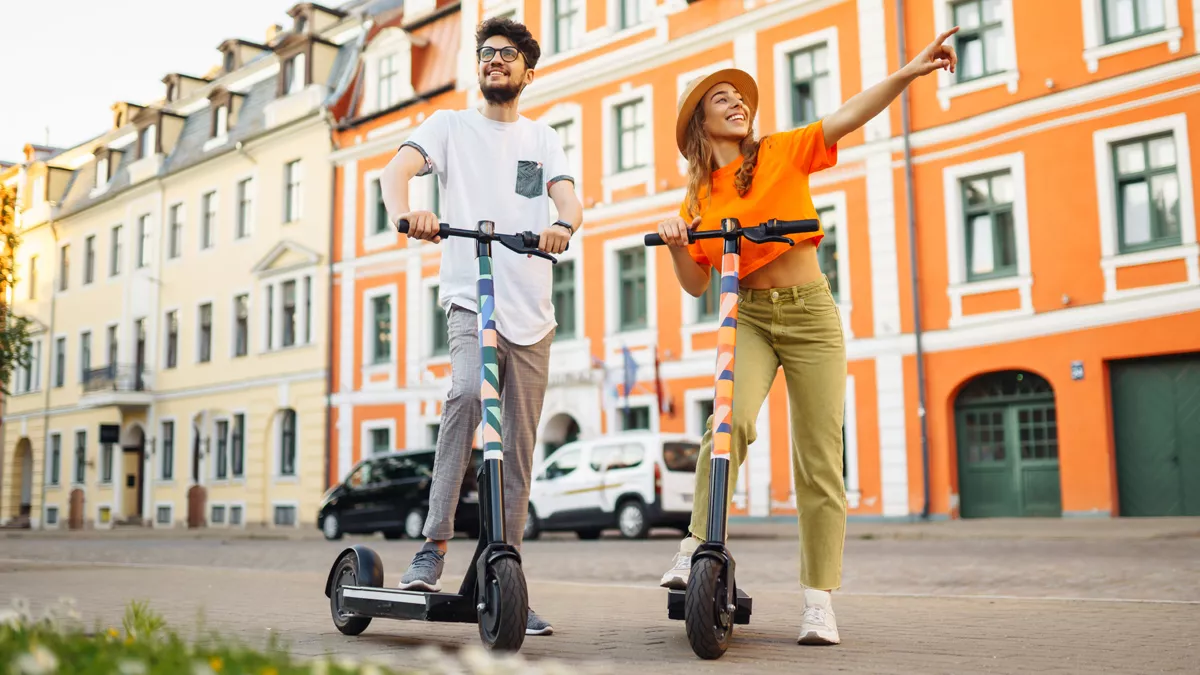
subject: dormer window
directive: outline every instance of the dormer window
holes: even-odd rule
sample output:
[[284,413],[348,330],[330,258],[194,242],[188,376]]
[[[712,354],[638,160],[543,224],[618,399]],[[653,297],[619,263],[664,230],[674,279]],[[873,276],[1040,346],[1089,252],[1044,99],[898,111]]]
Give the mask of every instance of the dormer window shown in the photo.
[[288,95],[296,93],[303,89],[306,84],[305,79],[305,73],[306,59],[304,53],[299,53],[286,60],[284,68],[284,80],[283,87],[284,93]]
[[235,67],[235,54],[231,51],[226,51],[224,58],[224,65],[223,67],[225,72],[228,73],[233,71]]
[[157,153],[157,125],[152,124],[141,130],[139,138],[139,159],[149,157]]
[[167,90],[166,97],[167,102],[173,102],[176,97],[176,85],[173,83],[167,86]]
[[97,161],[95,179],[95,187],[100,188],[107,184],[109,175],[109,160],[106,156]]
[[294,32],[298,34],[304,33],[307,26],[307,17],[303,15],[300,15],[296,17],[294,24]]
[[217,108],[215,114],[215,119],[213,137],[225,136],[228,131],[228,106],[223,105]]
[[399,71],[395,65],[396,55],[389,54],[379,59],[378,109],[382,110],[390,107],[397,102],[395,95],[399,93],[398,88]]

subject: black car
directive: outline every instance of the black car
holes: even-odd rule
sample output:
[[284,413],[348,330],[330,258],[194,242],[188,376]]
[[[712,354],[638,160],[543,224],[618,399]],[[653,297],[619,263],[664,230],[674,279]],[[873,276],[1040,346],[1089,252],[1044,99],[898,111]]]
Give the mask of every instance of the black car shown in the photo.
[[[434,462],[434,450],[406,450],[372,456],[359,462],[343,482],[330,488],[322,498],[317,519],[317,526],[327,539],[336,540],[347,534],[371,534],[381,531],[389,540],[406,536],[420,540],[428,509]],[[475,449],[464,477],[455,518],[455,531],[464,533],[470,538],[477,538],[479,533],[478,491],[477,472],[482,463],[482,450]]]

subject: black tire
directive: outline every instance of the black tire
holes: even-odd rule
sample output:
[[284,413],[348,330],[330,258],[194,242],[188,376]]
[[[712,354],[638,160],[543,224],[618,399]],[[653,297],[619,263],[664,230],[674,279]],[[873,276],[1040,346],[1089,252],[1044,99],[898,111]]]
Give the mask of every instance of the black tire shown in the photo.
[[402,525],[402,533],[411,539],[416,540],[420,540],[424,538],[422,532],[427,514],[423,508],[413,508],[406,512]]
[[582,540],[596,540],[600,539],[602,533],[602,529],[585,529],[576,531],[577,536]]
[[527,518],[523,534],[523,541],[529,541],[536,540],[540,537],[541,531],[540,521],[534,508],[531,503],[529,507]]
[[685,597],[685,628],[690,645],[698,657],[705,659],[718,659],[727,650],[733,630],[733,614],[723,609],[726,602],[724,585],[721,580],[722,564],[713,558],[701,558],[691,569]]
[[327,540],[340,540],[343,536],[343,532],[340,525],[340,520],[337,513],[332,511],[325,515],[322,524],[322,533]]
[[495,651],[518,651],[522,645],[526,632],[528,609],[528,598],[526,582],[520,565],[515,559],[504,557],[489,566],[483,584],[483,599],[486,609],[480,612],[478,618],[479,634],[486,648]]
[[647,537],[650,529],[645,506],[640,499],[630,498],[620,504],[616,511],[618,528],[622,536],[627,539],[643,539]]
[[371,623],[371,617],[366,617],[347,615],[341,611],[339,600],[338,588],[345,586],[382,586],[383,582],[382,578],[376,580],[372,579],[358,580],[358,565],[357,554],[348,551],[338,562],[333,585],[330,595],[330,608],[334,624],[341,633],[353,636],[361,634]]

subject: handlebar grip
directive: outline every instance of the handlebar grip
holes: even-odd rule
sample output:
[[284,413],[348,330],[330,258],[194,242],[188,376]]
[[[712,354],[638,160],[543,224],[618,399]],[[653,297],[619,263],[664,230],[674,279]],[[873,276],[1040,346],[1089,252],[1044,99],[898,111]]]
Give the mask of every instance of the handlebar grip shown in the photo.
[[820,224],[817,219],[804,219],[806,220],[786,221],[778,221],[768,224],[768,229],[774,234],[793,234],[800,233],[815,232],[819,230]]
[[[407,235],[409,231],[409,221],[406,219],[401,219],[397,221],[396,225],[398,233]],[[445,223],[439,223],[439,236],[445,238],[450,234],[451,230],[450,226]]]
[[665,245],[665,242],[659,234],[655,233],[645,234],[644,241],[645,246],[660,246]]
[[409,229],[409,223],[407,219],[401,219],[396,222],[397,231],[401,234],[407,234]]

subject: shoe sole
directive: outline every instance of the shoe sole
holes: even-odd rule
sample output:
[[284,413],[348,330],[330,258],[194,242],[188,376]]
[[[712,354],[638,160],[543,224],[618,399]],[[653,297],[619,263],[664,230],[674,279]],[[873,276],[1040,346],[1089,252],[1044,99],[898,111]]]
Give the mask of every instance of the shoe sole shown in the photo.
[[553,634],[553,630],[552,627],[547,627],[542,629],[531,629],[527,628],[525,632],[527,636],[544,636]]
[[401,583],[398,587],[399,590],[421,591],[428,592],[440,592],[441,590],[440,582],[436,582],[432,585],[422,581],[416,581],[407,583]]
[[687,579],[679,577],[671,577],[671,578],[661,581],[659,586],[661,587],[673,590],[686,590],[687,586]]
[[825,637],[814,631],[810,631],[800,635],[797,640],[797,644],[812,646],[827,646],[840,644],[840,639],[832,639]]

